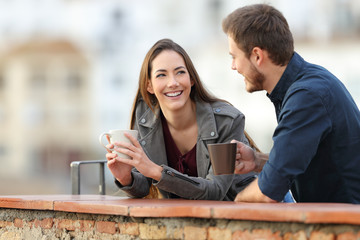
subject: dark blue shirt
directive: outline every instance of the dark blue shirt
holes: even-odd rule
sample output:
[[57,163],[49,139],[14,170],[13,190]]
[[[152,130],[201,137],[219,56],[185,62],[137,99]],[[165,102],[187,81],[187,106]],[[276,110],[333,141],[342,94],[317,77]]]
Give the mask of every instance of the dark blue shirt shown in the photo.
[[278,124],[273,135],[273,147],[269,155],[269,159],[259,176],[259,187],[263,193],[274,200],[281,201],[288,190],[291,189],[297,202],[337,202],[360,203],[360,112],[353,99],[345,87],[337,78],[324,68],[305,61],[295,52],[284,73],[272,92],[268,96],[273,103],[275,107]]

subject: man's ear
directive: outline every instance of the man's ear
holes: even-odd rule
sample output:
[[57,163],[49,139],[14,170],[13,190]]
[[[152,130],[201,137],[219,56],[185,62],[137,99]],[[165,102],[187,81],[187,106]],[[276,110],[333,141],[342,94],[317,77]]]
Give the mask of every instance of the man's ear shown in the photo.
[[148,81],[147,87],[147,91],[151,94],[154,94],[153,88],[151,82],[150,78]]
[[260,65],[261,65],[264,59],[264,52],[261,48],[257,47],[254,47],[252,51],[251,58],[251,60],[259,66]]

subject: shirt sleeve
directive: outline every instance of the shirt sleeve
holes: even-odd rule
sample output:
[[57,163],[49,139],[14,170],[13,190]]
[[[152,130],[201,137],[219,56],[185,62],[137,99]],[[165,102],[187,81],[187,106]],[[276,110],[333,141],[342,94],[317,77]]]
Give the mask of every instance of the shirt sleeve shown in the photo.
[[269,160],[264,166],[262,171],[259,175],[259,187],[263,194],[277,201],[281,201],[284,197],[296,177],[305,172],[312,159],[316,155],[318,147],[322,139],[328,134],[331,129],[331,121],[328,115],[324,101],[319,95],[307,89],[295,89],[285,96],[282,108],[278,118],[278,124],[273,136],[273,147],[269,155]]

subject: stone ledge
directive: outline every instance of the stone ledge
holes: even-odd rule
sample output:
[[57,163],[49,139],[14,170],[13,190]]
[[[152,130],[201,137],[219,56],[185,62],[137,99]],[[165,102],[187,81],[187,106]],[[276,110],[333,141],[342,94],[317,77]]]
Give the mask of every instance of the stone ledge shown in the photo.
[[273,203],[269,204],[257,203],[241,203],[217,201],[192,200],[174,199],[135,199],[104,195],[11,195],[9,196],[0,196],[0,208],[8,208],[34,210],[48,210],[65,212],[95,214],[102,214],[132,217],[169,218],[180,218],[184,217],[218,219],[259,221],[280,222],[292,222],[309,224],[310,223],[343,224],[360,225],[360,205],[350,204],[328,203]]

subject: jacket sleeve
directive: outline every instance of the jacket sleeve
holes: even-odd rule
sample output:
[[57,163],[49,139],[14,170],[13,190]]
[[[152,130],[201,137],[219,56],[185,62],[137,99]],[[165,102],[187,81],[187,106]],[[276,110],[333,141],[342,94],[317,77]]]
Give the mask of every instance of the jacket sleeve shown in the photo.
[[163,169],[160,181],[153,184],[163,191],[170,192],[185,199],[200,200],[220,200],[233,201],[238,193],[248,185],[251,181],[255,179],[255,175],[251,173],[244,175],[238,175],[232,174],[215,176],[211,173],[208,178],[204,179],[199,177],[191,177],[185,174],[183,174],[165,165],[162,165]]
[[149,193],[150,186],[151,182],[151,179],[147,178],[139,172],[137,170],[133,169],[132,174],[133,181],[131,185],[127,186],[124,186],[119,182],[115,179],[115,184],[130,197],[137,198],[141,198],[147,196]]

